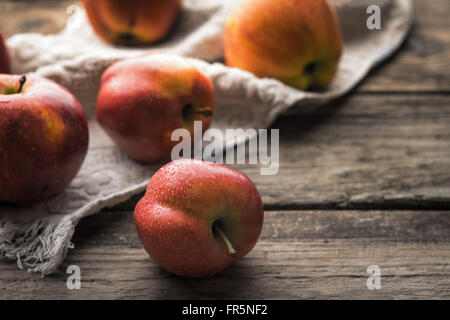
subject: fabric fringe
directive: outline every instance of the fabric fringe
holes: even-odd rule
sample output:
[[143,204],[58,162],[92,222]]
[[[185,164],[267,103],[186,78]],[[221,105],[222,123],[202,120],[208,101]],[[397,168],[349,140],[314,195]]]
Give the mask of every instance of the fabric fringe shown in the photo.
[[16,260],[17,264],[20,269],[26,269],[30,272],[40,272],[43,276],[54,272],[64,259],[68,250],[74,248],[73,244],[70,240],[74,233],[74,223],[69,219],[65,218],[58,220],[53,217],[49,217],[29,223],[15,223],[4,219],[0,220],[0,260]]

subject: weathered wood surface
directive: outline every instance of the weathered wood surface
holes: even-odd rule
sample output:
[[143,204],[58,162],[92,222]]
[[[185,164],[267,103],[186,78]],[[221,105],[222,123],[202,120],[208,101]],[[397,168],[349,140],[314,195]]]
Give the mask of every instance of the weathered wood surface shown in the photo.
[[[280,129],[280,168],[277,176],[261,176],[259,166],[234,166],[250,177],[255,183],[262,195],[266,209],[344,209],[348,208],[369,209],[450,209],[450,97],[446,95],[386,94],[382,95],[366,94],[353,95],[315,111],[306,110],[302,113],[281,117],[271,127]],[[139,196],[119,206],[115,210],[132,210]]]
[[7,37],[20,33],[33,32],[45,34],[53,34],[63,29],[69,16],[67,9],[70,5],[81,5],[81,1],[65,0],[41,0],[37,1],[33,0],[18,1],[10,0],[0,0],[0,31]]
[[[399,53],[374,71],[370,77],[363,82],[357,92],[367,92],[403,91],[410,92],[448,92],[450,88],[450,34],[447,30],[450,30],[450,2],[446,0],[414,0],[416,15],[415,26],[410,36]],[[2,0],[0,4],[0,32],[8,36],[21,32],[38,32],[46,34],[54,33],[62,29],[68,16],[66,9],[71,4],[80,5],[81,1],[67,0],[20,1]]]
[[[150,260],[141,246],[134,230],[133,217],[131,212],[106,212],[83,220],[77,230],[74,240],[76,250],[71,251],[60,272],[42,280],[39,275],[18,272],[15,264],[0,264],[0,299],[27,298],[115,299],[127,298],[136,299],[226,299],[358,299],[450,298],[450,216],[449,212],[393,211],[283,211],[279,212],[266,212],[264,228],[261,239],[255,248],[247,257],[233,265],[223,273],[211,278],[198,280],[178,278],[167,273]],[[82,290],[68,290],[66,286],[67,275],[64,270],[70,265],[77,265],[81,268]],[[381,269],[381,290],[367,290],[368,265],[378,265]]]
[[[237,167],[254,180],[262,195],[267,210],[262,238],[250,255],[216,277],[200,280],[181,279],[165,272],[148,259],[137,238],[132,219],[132,209],[138,197],[110,210],[83,220],[77,228],[74,240],[76,250],[71,251],[59,272],[44,279],[37,275],[18,271],[15,263],[0,263],[0,299],[52,298],[85,299],[111,298],[164,299],[188,298],[245,299],[271,298],[275,299],[320,298],[342,299],[375,298],[450,298],[450,210],[450,180],[450,19],[450,2],[446,0],[416,0],[416,25],[401,51],[377,69],[349,96],[317,110],[298,110],[277,120],[272,128],[280,128],[280,171],[276,178],[259,176],[259,168],[250,166]],[[20,1],[2,0],[0,4],[0,31],[9,36],[18,32],[55,33],[64,26],[67,6],[80,1]],[[82,290],[69,291],[66,287],[66,267],[74,263],[82,268]],[[382,271],[381,290],[368,290],[366,267],[373,264],[379,265]]]
[[358,91],[381,92],[403,91],[410,92],[448,92],[450,88],[450,34],[448,30],[450,30],[450,1],[446,0],[415,0],[415,25],[412,32],[400,51],[391,59],[373,72],[370,77],[363,82]]

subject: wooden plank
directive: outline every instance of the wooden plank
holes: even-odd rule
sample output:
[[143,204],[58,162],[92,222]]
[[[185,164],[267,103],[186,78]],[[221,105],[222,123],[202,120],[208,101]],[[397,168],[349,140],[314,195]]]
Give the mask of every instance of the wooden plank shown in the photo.
[[280,129],[280,171],[276,179],[259,175],[259,171],[250,167],[244,170],[256,183],[264,197],[264,203],[270,206],[328,207],[347,208],[448,208],[450,201],[450,98],[446,95],[442,96],[426,95],[357,95],[332,104],[313,112],[280,118],[272,127]]
[[[271,128],[280,128],[280,168],[277,176],[261,176],[259,166],[247,165],[233,166],[246,174],[254,181],[262,196],[266,209],[450,209],[450,97],[446,95],[384,95],[361,94],[351,96],[316,110],[297,110],[298,113],[280,117]],[[114,210],[132,210],[142,194],[119,206]]]
[[[72,250],[59,272],[42,280],[38,275],[18,271],[14,263],[0,264],[0,299],[31,298],[97,299],[101,298],[116,299],[291,299],[446,299],[450,298],[450,212],[417,212],[399,211],[395,212],[365,211],[292,211],[288,212],[266,212],[262,239],[248,256],[217,276],[205,279],[185,279],[170,275],[149,259],[140,244],[135,231],[131,212],[106,212],[83,220],[78,227],[74,240],[76,250]],[[66,267],[75,264],[81,268],[83,289],[71,291],[66,288]],[[369,265],[379,265],[381,269],[381,290],[368,290],[366,284],[368,276],[366,270]]]
[[401,50],[385,63],[370,74],[358,89],[358,92],[390,92],[394,91],[405,92],[450,92],[450,34],[447,30],[450,30],[450,2],[446,0],[435,0],[431,1],[415,0],[415,25],[409,37],[403,45]]
[[253,167],[244,170],[256,183],[264,197],[264,203],[270,206],[283,206],[347,208],[400,208],[404,209],[437,208],[448,208],[450,203],[450,97],[446,95],[359,95],[349,97],[312,112],[305,109],[304,113],[281,118],[272,127],[280,129],[280,171],[276,178],[261,176]]
[[[370,77],[364,81],[357,91],[362,92],[390,92],[394,91],[405,92],[450,92],[450,34],[447,30],[450,30],[450,2],[446,0],[435,0],[431,1],[415,0],[416,17],[414,30],[398,54],[371,73]],[[0,30],[7,36],[23,32],[38,32],[46,34],[55,33],[62,29],[68,16],[66,9],[70,4],[78,4],[82,2],[71,0],[57,1],[53,0],[35,1],[17,1],[5,0],[0,3]]]
[[0,30],[7,38],[17,33],[23,33],[32,32],[46,34],[53,34],[58,32],[63,29],[66,24],[67,19],[70,15],[66,9],[71,5],[81,5],[81,1],[67,0],[42,0],[38,1],[30,0],[21,1],[3,0],[0,3]]
[[[77,249],[71,252],[59,272],[42,280],[39,275],[18,272],[15,263],[0,263],[0,299],[51,298],[81,299],[116,298],[164,299],[189,298],[271,299],[328,298],[344,299],[373,298],[450,298],[450,212],[426,211],[421,209],[450,209],[450,80],[449,16],[450,4],[447,0],[416,1],[416,26],[401,51],[371,74],[357,89],[357,94],[316,110],[298,110],[277,120],[272,128],[281,128],[280,171],[276,177],[261,177],[258,167],[244,166],[237,167],[253,179],[262,194],[266,209],[322,209],[415,209],[420,211],[267,211],[262,238],[252,253],[217,277],[199,280],[183,279],[169,275],[148,259],[137,238],[130,212],[105,212],[83,220],[77,229],[74,240]],[[20,32],[54,33],[62,28],[67,17],[66,8],[72,1],[6,1],[0,1],[0,30],[8,36]],[[77,264],[82,268],[82,290],[72,292],[66,288],[66,266]],[[382,290],[368,290],[366,267],[372,264],[380,265],[382,273]],[[139,196],[114,209],[132,209]]]

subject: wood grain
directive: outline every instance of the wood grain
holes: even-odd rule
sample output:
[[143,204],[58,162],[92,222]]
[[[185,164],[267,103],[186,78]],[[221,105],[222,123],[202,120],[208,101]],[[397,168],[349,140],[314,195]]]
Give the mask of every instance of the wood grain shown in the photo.
[[[106,212],[83,220],[78,228],[74,241],[77,250],[71,251],[60,272],[42,280],[39,276],[17,271],[15,264],[0,264],[0,299],[33,298],[51,299],[55,298],[76,299],[94,298],[101,299],[298,299],[363,299],[450,298],[450,216],[449,212],[390,211],[285,211],[281,212],[266,212],[264,228],[261,240],[250,254],[218,276],[202,280],[185,279],[170,275],[149,259],[140,244],[135,231],[131,212]],[[82,273],[82,290],[67,290],[65,269],[72,264],[79,265]],[[381,290],[368,290],[366,284],[368,276],[365,269],[372,264],[381,266]]]
[[[243,172],[253,180],[262,195],[266,209],[431,209],[450,209],[450,97],[446,95],[422,95],[386,94],[381,96],[369,94],[359,94],[348,97],[316,110],[297,110],[298,113],[279,118],[271,128],[280,128],[280,169],[276,176],[261,176],[260,166],[244,165],[235,167]],[[114,210],[132,210],[141,194],[127,202],[118,206]]]
[[450,34],[447,30],[450,30],[450,1],[444,0],[435,0],[431,1],[415,0],[415,24],[410,36],[406,41],[399,52],[381,66],[371,73],[370,77],[366,79],[358,89],[358,92],[390,92],[394,91],[405,92],[450,92]]
[[[83,220],[77,228],[73,241],[76,247],[56,274],[43,279],[38,275],[18,271],[15,263],[0,263],[0,299],[124,299],[301,299],[450,299],[450,211],[437,211],[450,209],[450,22],[450,2],[446,0],[415,0],[416,26],[398,54],[376,69],[350,96],[318,109],[296,109],[277,120],[271,128],[280,128],[280,173],[276,176],[260,176],[258,166],[236,166],[255,182],[263,197],[266,210],[263,234],[255,249],[246,257],[216,277],[201,280],[183,279],[168,274],[149,259],[139,243],[133,222],[132,210],[139,196],[113,209]],[[23,32],[55,33],[62,29],[67,18],[66,7],[79,1],[62,0],[24,1],[1,0],[0,5],[0,31],[8,36]],[[66,288],[66,267],[75,264],[82,269],[82,290],[71,291]],[[366,267],[373,264],[380,265],[382,274],[381,290],[368,290]]]
[[18,1],[10,0],[2,0],[0,3],[0,30],[7,38],[17,33],[21,33],[34,32],[44,34],[53,34],[58,32],[63,29],[70,14],[66,10],[71,5],[81,5],[81,1],[67,0],[41,0],[37,1],[31,0]]
[[355,95],[322,108],[316,112],[295,115],[279,119],[272,127],[280,129],[280,171],[276,179],[261,176],[252,168],[242,170],[252,177],[264,196],[266,205],[304,206],[318,208],[325,207],[352,208],[431,208],[440,207],[448,209],[450,202],[450,99],[448,95],[386,95],[381,96],[375,95]]

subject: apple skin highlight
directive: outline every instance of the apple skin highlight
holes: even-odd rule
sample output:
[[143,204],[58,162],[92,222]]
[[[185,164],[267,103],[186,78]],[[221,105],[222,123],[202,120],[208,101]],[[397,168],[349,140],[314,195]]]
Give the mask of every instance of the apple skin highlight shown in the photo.
[[181,0],[118,0],[82,0],[90,22],[95,32],[106,42],[118,45],[134,46],[139,45],[149,44],[160,40],[166,36],[172,28],[180,13],[181,9]]
[[[223,270],[235,261],[243,257],[251,251],[260,236],[263,223],[263,207],[261,198],[255,186],[244,174],[223,165],[193,159],[181,159],[165,165],[151,178],[144,197],[138,203],[135,210],[135,222],[140,239],[149,256],[166,270],[176,275],[188,277],[202,277],[211,276]],[[230,254],[230,250],[215,228],[217,225],[235,249],[236,255]]]
[[311,89],[324,89],[330,84],[336,72],[343,48],[339,22],[334,8],[325,0],[244,0],[232,13],[226,25],[224,49],[226,64],[232,67],[236,67],[251,72],[259,77],[275,78],[289,85],[302,90]]
[[21,76],[0,74],[0,202],[21,205],[27,205],[48,199],[61,192],[71,182],[78,172],[87,153],[89,136],[87,122],[82,107],[73,95],[64,88],[49,79],[27,76],[21,92],[19,92]]

